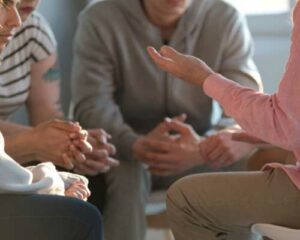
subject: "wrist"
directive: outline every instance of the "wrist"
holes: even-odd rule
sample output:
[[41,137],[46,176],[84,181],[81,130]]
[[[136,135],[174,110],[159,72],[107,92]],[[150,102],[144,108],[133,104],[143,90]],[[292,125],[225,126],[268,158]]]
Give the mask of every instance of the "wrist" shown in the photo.
[[26,163],[35,159],[36,161],[34,147],[35,149],[35,143],[32,132],[32,127],[21,133],[16,134],[8,136],[4,136],[5,142],[5,151],[18,162],[22,164],[22,163]]

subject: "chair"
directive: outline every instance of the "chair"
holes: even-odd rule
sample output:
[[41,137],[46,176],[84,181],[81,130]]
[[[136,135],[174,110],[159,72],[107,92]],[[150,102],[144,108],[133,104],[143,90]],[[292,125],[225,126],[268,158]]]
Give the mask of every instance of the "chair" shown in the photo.
[[155,191],[150,194],[150,195],[148,199],[147,204],[145,211],[146,212],[148,228],[155,231],[160,233],[159,236],[159,239],[168,240],[172,240],[174,239],[172,234],[167,223],[166,210],[166,205],[165,201],[166,195],[166,191]]
[[293,229],[285,227],[269,224],[265,224],[260,223],[252,225],[251,230],[252,232],[260,235],[261,236],[268,237],[265,239],[280,240],[300,240],[300,229]]

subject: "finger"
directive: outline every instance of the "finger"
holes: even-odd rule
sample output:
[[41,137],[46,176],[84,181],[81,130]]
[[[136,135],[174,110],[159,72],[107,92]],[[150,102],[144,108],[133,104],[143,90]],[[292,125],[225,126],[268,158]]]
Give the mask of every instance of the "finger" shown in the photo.
[[108,152],[106,150],[100,149],[93,149],[93,150],[90,154],[86,154],[86,157],[89,159],[91,159],[95,161],[99,161],[104,163],[107,164],[109,156]]
[[169,131],[175,131],[184,136],[188,136],[194,134],[194,131],[191,125],[186,124],[180,121],[173,120],[168,118],[166,118],[165,121]]
[[69,148],[73,157],[74,161],[75,159],[76,164],[79,164],[84,162],[85,160],[86,162],[86,156],[81,152],[73,145],[72,144]]
[[108,155],[114,155],[116,154],[116,150],[115,146],[109,143],[104,144],[98,145],[95,147],[94,148],[101,150],[106,150],[108,153]]
[[211,152],[208,154],[208,160],[211,161],[217,161],[218,158],[220,158],[228,152],[225,151],[227,150],[221,147],[218,147],[216,148]]
[[112,138],[111,137],[107,132],[102,129],[89,129],[88,131],[89,135],[90,135],[94,138],[100,143],[106,144],[108,139]]
[[51,126],[58,129],[67,131],[71,132],[76,131],[80,131],[80,127],[77,124],[70,121],[64,121],[56,119],[54,121],[53,119],[50,123]]
[[173,142],[168,142],[157,140],[152,139],[148,138],[146,138],[142,140],[142,142],[144,146],[152,151],[160,152],[163,153],[167,153],[171,150]]
[[69,154],[63,153],[62,156],[63,163],[63,167],[64,167],[69,170],[73,169],[74,168],[73,159],[69,156],[67,155]]
[[202,150],[205,154],[207,156],[217,148],[219,144],[219,140],[218,139],[216,136],[210,136],[212,137],[208,137],[201,142],[200,141],[200,145],[199,145]]
[[256,144],[266,143],[260,139],[245,132],[240,132],[242,133],[232,133],[232,140],[244,142]]
[[98,162],[94,161],[90,160],[92,161],[88,161],[84,164],[90,169],[94,169],[93,170],[97,171],[97,173],[105,173],[109,171],[110,170],[110,166],[109,165],[102,162]]
[[184,113],[181,114],[172,118],[172,120],[178,121],[183,123],[184,122],[186,121],[187,117],[188,116]]
[[73,184],[72,189],[73,190],[74,190],[82,194],[83,195],[83,199],[85,199],[89,197],[90,195],[90,191],[86,185],[80,182],[77,182]]
[[70,133],[69,136],[71,140],[79,139],[80,140],[86,140],[88,136],[88,134],[86,130],[81,130],[79,131]]
[[161,54],[157,52],[155,48],[151,47],[148,47],[147,49],[148,53],[152,59],[158,66],[160,68],[163,70],[168,71],[170,67],[173,63],[173,60],[165,57],[161,55]]
[[120,161],[116,159],[112,158],[108,158],[108,165],[111,167],[118,167],[120,165]]
[[80,149],[81,152],[87,154],[87,153],[91,153],[93,151],[93,147],[86,141],[80,140],[73,140],[72,144],[73,143],[78,149]]
[[81,191],[77,190],[71,190],[70,192],[71,196],[72,196],[78,199],[83,200],[84,199],[84,195]]
[[75,167],[73,171],[76,173],[84,175],[93,176],[95,176],[99,174],[99,171],[98,171],[87,166],[86,167],[86,163],[89,161],[87,160],[85,164],[82,164]]
[[180,60],[183,55],[183,54],[180,53],[173,48],[166,45],[164,46],[162,46],[159,52],[162,56],[168,59],[172,59],[173,61]]

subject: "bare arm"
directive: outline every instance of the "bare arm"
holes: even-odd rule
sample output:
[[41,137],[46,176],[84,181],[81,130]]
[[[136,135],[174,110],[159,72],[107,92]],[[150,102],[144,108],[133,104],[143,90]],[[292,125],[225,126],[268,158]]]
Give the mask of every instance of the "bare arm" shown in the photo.
[[61,110],[60,99],[60,89],[59,80],[60,74],[56,54],[53,54],[45,59],[39,62],[32,64],[31,73],[31,88],[29,96],[26,104],[28,111],[29,115],[30,123],[33,126],[51,119],[57,118],[61,118],[63,114]]

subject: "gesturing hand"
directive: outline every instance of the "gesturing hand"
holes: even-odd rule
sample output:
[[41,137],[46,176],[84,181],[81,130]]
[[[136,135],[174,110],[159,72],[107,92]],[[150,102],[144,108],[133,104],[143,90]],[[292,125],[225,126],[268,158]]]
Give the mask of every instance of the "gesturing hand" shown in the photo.
[[163,70],[168,72],[181,79],[190,83],[197,84],[202,86],[206,78],[213,73],[213,72],[209,66],[201,60],[195,57],[187,55],[182,54],[178,52],[172,48],[167,46],[163,46],[158,53],[152,46],[147,48],[149,54],[157,66]]

